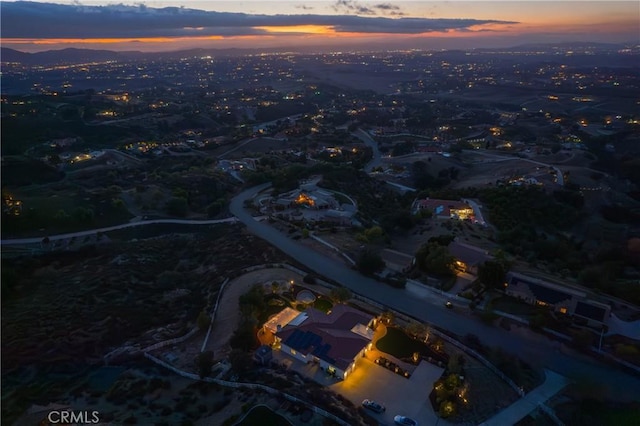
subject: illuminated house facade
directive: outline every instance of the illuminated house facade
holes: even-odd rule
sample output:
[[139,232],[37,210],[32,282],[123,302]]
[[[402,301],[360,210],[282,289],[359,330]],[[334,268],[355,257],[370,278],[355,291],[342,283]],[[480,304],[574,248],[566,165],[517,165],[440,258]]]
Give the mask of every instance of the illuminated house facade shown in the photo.
[[435,218],[442,219],[459,219],[461,220],[468,219],[474,220],[474,212],[472,207],[465,202],[452,200],[426,199],[414,201],[413,210],[415,214],[422,211],[430,211]]
[[479,266],[485,262],[493,258],[486,250],[467,244],[453,240],[447,247],[449,252],[455,259],[455,268],[460,271],[475,275],[477,275]]
[[[280,351],[304,363],[317,363],[320,368],[340,379],[346,378],[355,368],[356,360],[361,357],[370,349],[373,336],[374,317],[345,305],[337,304],[328,314],[310,307],[303,312],[298,312],[288,308],[269,321],[264,327],[275,333],[276,345],[280,344]],[[278,318],[282,313],[282,319]]]

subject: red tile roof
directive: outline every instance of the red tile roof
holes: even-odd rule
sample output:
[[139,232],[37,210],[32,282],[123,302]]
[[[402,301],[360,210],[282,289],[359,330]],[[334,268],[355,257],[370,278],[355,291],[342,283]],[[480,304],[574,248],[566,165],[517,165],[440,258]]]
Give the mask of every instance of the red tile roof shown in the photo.
[[448,200],[430,199],[424,199],[422,200],[416,200],[416,207],[419,209],[424,209],[428,210],[433,211],[435,215],[440,216],[451,217],[451,210],[470,209],[471,207],[467,204],[461,201]]
[[373,316],[357,310],[342,304],[337,304],[329,314],[309,307],[305,312],[309,318],[297,326],[286,325],[281,331],[276,334],[284,344],[306,355],[311,354],[341,369],[347,368],[356,356],[371,340],[351,331],[357,324],[368,325]]

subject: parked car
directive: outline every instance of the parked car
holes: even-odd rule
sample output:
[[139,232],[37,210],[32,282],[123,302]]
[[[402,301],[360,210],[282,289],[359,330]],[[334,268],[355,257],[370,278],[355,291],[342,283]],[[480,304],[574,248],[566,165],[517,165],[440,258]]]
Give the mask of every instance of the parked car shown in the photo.
[[381,413],[385,411],[386,409],[384,406],[372,400],[366,399],[362,401],[362,406],[367,409],[368,409],[377,413]]
[[452,302],[448,301],[445,304],[446,308],[451,309],[453,309],[453,306]]
[[394,423],[399,426],[418,426],[418,423],[414,420],[408,417],[402,416],[397,414],[394,418]]

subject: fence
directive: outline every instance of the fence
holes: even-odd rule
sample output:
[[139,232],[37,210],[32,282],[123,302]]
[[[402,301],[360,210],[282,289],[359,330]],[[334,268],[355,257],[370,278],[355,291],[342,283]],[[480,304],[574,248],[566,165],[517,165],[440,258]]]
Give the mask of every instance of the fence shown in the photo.
[[564,426],[564,424],[557,416],[554,410],[549,407],[544,403],[540,403],[538,407],[546,414],[548,415],[557,426]]
[[315,240],[328,247],[335,251],[346,259],[353,265],[357,264],[354,260],[349,257],[346,253],[342,252],[339,248],[320,238],[310,233],[310,237]]
[[210,323],[203,344],[201,348],[201,352],[204,352],[210,336],[219,304],[221,297],[228,282],[230,278],[226,278],[221,287],[215,304],[210,317]]
[[195,374],[186,372],[171,365],[148,353],[145,353],[144,356],[151,361],[171,371],[180,376],[194,380],[217,384],[222,386],[234,388],[246,388],[264,391],[272,395],[279,395],[290,401],[303,405],[310,409],[316,413],[337,423],[342,426],[350,426],[350,424],[325,410],[318,407],[291,395],[265,385],[254,383],[232,382],[208,377],[202,378]]

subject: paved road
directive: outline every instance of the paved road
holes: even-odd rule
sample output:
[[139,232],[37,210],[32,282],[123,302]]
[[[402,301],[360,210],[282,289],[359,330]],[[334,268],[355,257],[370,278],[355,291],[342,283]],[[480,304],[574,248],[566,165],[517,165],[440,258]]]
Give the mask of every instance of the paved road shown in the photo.
[[[234,217],[230,218],[214,220],[202,220],[160,219],[132,222],[114,226],[70,233],[48,236],[50,241],[93,235],[102,232],[106,232],[139,226],[157,224],[173,224],[196,225],[208,225],[224,223],[234,223],[239,220]],[[15,245],[41,243],[44,236],[40,237],[17,239],[7,239],[0,242],[1,245]]]
[[356,137],[372,149],[373,152],[373,156],[370,162],[365,165],[364,170],[368,173],[372,171],[372,169],[381,165],[381,156],[380,152],[378,148],[378,143],[374,140],[371,137],[367,132],[362,129],[358,129],[358,130],[352,133],[351,132],[352,136]]
[[[640,400],[640,379],[595,361],[588,357],[566,350],[558,343],[524,329],[512,331],[486,325],[474,317],[446,309],[441,301],[419,296],[406,289],[397,289],[363,276],[343,263],[328,257],[287,237],[266,223],[256,221],[243,207],[244,201],[251,198],[257,193],[269,187],[268,183],[243,191],[231,201],[230,210],[253,233],[269,242],[297,261],[318,273],[338,282],[356,292],[393,309],[403,312],[462,336],[471,333],[479,337],[482,342],[490,346],[499,347],[518,356],[530,364],[547,368],[571,379],[602,384],[603,393],[607,388],[619,398]],[[619,389],[625,390],[622,394]]]

